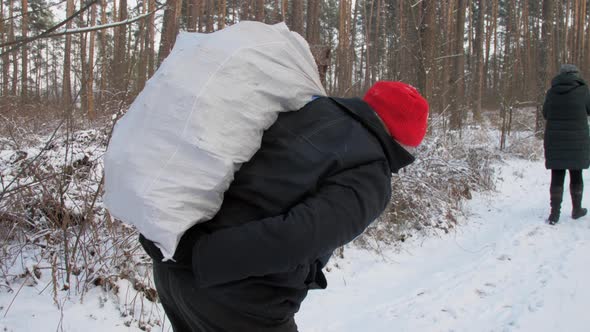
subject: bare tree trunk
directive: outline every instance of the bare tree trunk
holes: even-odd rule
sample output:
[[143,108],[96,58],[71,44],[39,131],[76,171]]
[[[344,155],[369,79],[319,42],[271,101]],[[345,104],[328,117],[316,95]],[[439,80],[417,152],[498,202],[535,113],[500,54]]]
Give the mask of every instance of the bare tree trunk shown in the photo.
[[[520,67],[521,60],[519,36],[516,8],[516,0],[510,0],[507,12],[507,30],[505,34],[506,38],[504,44],[505,48],[504,53],[504,75],[502,91],[503,103],[503,117],[506,118],[512,115],[505,112],[511,112],[513,105],[518,99],[522,93],[521,85],[522,79],[520,72]],[[507,134],[511,131],[510,124],[511,121],[507,120],[503,131],[503,135]]]
[[[34,64],[34,73],[35,79],[34,92],[32,98],[37,101],[41,101],[41,85],[43,81],[42,75],[43,63],[48,61],[43,61],[42,56],[42,51],[38,49],[38,53],[34,56],[33,60]],[[42,40],[36,41],[37,45],[41,46],[43,42]]]
[[553,0],[543,0],[542,16],[543,16],[542,24],[541,49],[546,51],[544,52],[540,52],[540,66],[538,66],[538,90],[537,88],[538,96],[538,104],[536,116],[536,132],[539,133],[542,131],[544,121],[542,117],[541,110],[544,101],[545,89],[548,84],[549,77],[548,72],[550,65],[553,61],[553,43],[555,39],[553,37],[554,32],[553,19],[553,13],[554,5]]
[[[486,3],[486,12],[489,14],[490,18],[487,22],[486,30],[485,43],[485,48],[484,67],[483,71],[489,78],[491,69],[490,60],[490,56],[492,37],[494,30],[495,21],[493,21],[493,15],[492,15],[494,4],[494,0],[484,0]],[[482,76],[483,85],[482,88],[482,104],[488,90],[488,86],[489,80]]]
[[563,27],[564,34],[563,43],[564,41],[563,55],[560,62],[572,62],[571,59],[571,35],[569,26],[570,24],[569,20],[571,13],[571,0],[566,0],[566,7],[564,13],[566,14]]
[[200,5],[200,0],[187,0],[187,31],[192,32],[196,32],[197,30],[197,23],[199,18],[198,11],[199,13],[198,8]]
[[[504,77],[501,88],[502,93],[501,95],[503,99],[510,99],[509,95],[513,93],[510,88],[513,77],[510,73],[511,68],[516,65],[516,62],[511,51],[512,36],[514,33],[514,28],[513,13],[512,4],[513,0],[510,0],[508,7],[507,5],[506,22],[506,29],[504,43]],[[504,106],[502,109],[506,109]]]
[[[113,60],[113,72],[112,76],[114,89],[116,94],[124,93],[127,89],[127,61],[126,57],[127,51],[127,25],[123,25],[115,28]],[[119,0],[119,10],[117,20],[119,21],[123,21],[127,19],[127,0]]]
[[282,20],[286,22],[287,22],[287,16],[288,0],[282,0],[281,12]]
[[350,20],[351,4],[350,0],[341,0],[339,10],[339,25],[337,59],[337,75],[338,79],[337,86],[339,96],[345,96],[350,92],[352,75],[350,56]]
[[577,48],[576,42],[577,44],[577,27],[579,19],[579,4],[580,0],[573,0],[573,2],[571,5],[572,19],[569,36],[569,40],[570,62],[575,64],[578,57]]
[[[25,44],[20,47],[22,47],[21,68],[21,99],[23,103],[27,101],[28,95],[28,44]],[[21,24],[22,38],[27,38],[28,32],[28,0],[21,0],[21,7],[22,17]]]
[[476,29],[474,27],[474,2],[477,0],[467,0],[466,10],[468,11],[468,16],[469,18],[467,30],[467,44],[468,42],[466,54],[467,64],[467,69],[470,73],[472,71],[471,62],[472,57],[474,52],[474,44],[473,46],[474,38],[474,34]]
[[[4,13],[4,1],[0,1],[0,44],[4,44],[5,42]],[[2,57],[2,86],[1,90],[2,96],[6,96],[6,92],[8,91],[7,84],[7,80],[8,74],[6,70],[5,72],[5,67],[6,63],[4,57]],[[5,52],[5,48],[0,48],[0,51],[3,55]]]
[[148,12],[152,13],[147,19],[147,34],[146,38],[147,64],[147,77],[148,79],[153,76],[155,69],[155,12],[156,4],[155,0],[148,0]]
[[445,24],[443,29],[446,42],[444,47],[446,56],[442,60],[443,64],[442,75],[442,93],[441,100],[442,102],[441,109],[444,113],[451,105],[453,96],[451,90],[453,83],[451,78],[451,74],[453,62],[454,43],[453,40],[455,39],[453,25],[453,14],[456,0],[447,0],[445,2],[446,6],[444,12],[445,20]]
[[464,114],[464,107],[463,103],[464,99],[464,50],[463,41],[465,20],[466,0],[457,0],[457,17],[455,27],[454,51],[453,63],[453,70],[452,95],[453,101],[451,109],[450,127],[453,129],[460,129],[462,126]]
[[[9,88],[8,82],[10,81],[10,77],[8,73],[10,69],[9,65],[10,63],[10,59],[7,51],[8,47],[3,47],[2,50],[2,96],[8,96],[8,86]],[[0,20],[0,43],[5,44],[7,37],[6,28],[4,22],[4,1],[0,1],[0,16],[3,20]],[[12,6],[9,1],[8,5]]]
[[433,64],[435,44],[435,24],[436,2],[430,1],[428,2],[422,2],[422,10],[424,18],[421,24],[420,30],[421,32],[421,47],[422,51],[421,58],[421,66],[419,74],[422,78],[422,84],[423,92],[427,100],[432,100],[434,96],[433,89],[434,85],[435,69]]
[[586,38],[590,38],[590,20],[586,20],[586,34],[583,39],[584,45],[584,57],[582,65],[583,69],[583,73],[584,77],[590,77],[590,40],[586,40]]
[[529,9],[529,5],[527,1],[521,1],[523,8],[523,23],[524,49],[523,61],[524,81],[524,95],[527,101],[531,99],[534,94],[534,87],[535,81],[534,76],[532,73],[534,69],[534,62],[533,57],[531,49],[531,41],[532,37],[530,32],[529,21],[529,17],[530,13]]
[[255,20],[260,22],[264,22],[265,18],[265,10],[264,5],[265,1],[263,0],[256,0],[255,3]]
[[486,0],[478,0],[477,29],[475,36],[475,77],[474,81],[475,85],[474,92],[474,99],[473,112],[474,120],[478,123],[482,121],[481,111],[482,107],[482,96],[484,75],[483,71],[484,65],[483,49],[484,33],[484,15],[486,8]]
[[[499,48],[498,37],[498,23],[499,5],[498,0],[493,0],[492,17],[493,27],[492,32],[493,30],[494,45],[493,49],[495,54]],[[495,95],[497,96],[499,91],[498,84],[499,86],[499,74],[498,55],[494,54],[493,57],[493,69],[492,67],[493,74],[492,86],[494,90]]]
[[291,10],[290,29],[293,31],[298,33],[302,36],[304,36],[304,7],[303,0],[297,0],[291,2]]
[[[355,1],[352,19],[351,34],[351,44],[349,52],[349,58],[351,62],[350,67],[351,89],[351,95],[360,95],[360,84],[356,84],[360,80],[361,74],[356,72],[355,71],[355,65],[357,61],[356,45],[357,27],[359,7],[359,1]],[[363,69],[362,56],[364,53],[361,48],[361,59],[360,64],[356,64],[358,69]]]
[[239,19],[241,21],[246,20],[250,20],[251,15],[250,14],[250,1],[248,0],[240,0],[242,1],[237,1],[242,4],[241,5]]
[[307,31],[306,36],[308,41],[310,45],[316,45],[320,44],[320,12],[321,0],[308,0],[307,5]]
[[307,5],[307,18],[306,37],[317,65],[322,84],[325,84],[326,80],[326,75],[330,60],[330,47],[326,45],[321,45],[320,34],[320,20],[321,0],[308,0]]
[[[528,59],[522,59],[522,44],[520,40],[520,37],[522,34],[520,30],[521,25],[519,21],[522,16],[522,13],[516,11],[520,8],[517,7],[517,0],[511,0],[513,7],[512,11],[513,17],[513,26],[514,30],[512,33],[512,38],[514,47],[515,54],[514,58],[515,62],[513,69],[512,81],[514,86],[513,93],[517,93],[519,95],[515,98],[513,98],[514,102],[521,100],[522,97],[525,96],[524,83],[523,77],[525,77],[523,69],[525,61],[528,61]],[[512,130],[509,124],[509,132]],[[510,124],[512,122],[510,119]]]
[[[87,47],[86,42],[88,33],[80,33],[79,36],[80,45],[79,49],[80,61],[80,75],[81,83],[80,92],[81,110],[87,112],[86,108],[88,104],[87,93],[88,95],[87,77],[89,64],[87,62],[87,52],[86,54]],[[83,14],[78,17],[78,28],[84,28],[86,27],[84,19],[85,15]]]
[[[143,89],[145,85],[147,78],[148,47],[149,49],[148,41],[149,35],[147,31],[147,19],[145,19],[140,22],[139,31],[139,37],[140,51],[137,72],[138,70],[138,75],[135,94],[140,93]],[[144,14],[148,11],[146,2],[142,2],[142,14]]]
[[584,21],[582,16],[582,3],[586,3],[586,0],[575,0],[573,6],[573,13],[574,20],[572,23],[572,45],[571,43],[572,51],[572,63],[579,65],[581,56],[581,50],[579,47],[581,41],[580,37],[583,33],[583,24],[580,29],[580,24]]
[[195,2],[195,16],[197,21],[197,31],[199,32],[203,32],[204,30],[205,25],[206,21],[204,15],[205,1],[208,1],[206,0],[194,0]]
[[[103,103],[105,93],[107,89],[107,85],[109,72],[108,67],[107,42],[107,29],[105,29],[100,32],[99,41],[100,65],[101,63],[99,80],[100,79],[99,89],[97,97],[97,103],[100,108]],[[101,0],[101,23],[107,23],[107,0]]]
[[555,22],[553,26],[553,36],[552,40],[553,44],[552,50],[553,54],[549,57],[553,62],[549,63],[548,72],[553,73],[560,63],[563,63],[567,61],[566,52],[567,42],[566,37],[565,28],[563,24],[559,23],[566,20],[563,19],[564,14],[563,9],[565,8],[562,1],[556,1],[552,2],[552,6],[551,11],[553,12],[552,16],[556,17]]
[[[64,106],[68,107],[72,102],[70,73],[71,69],[71,36],[67,34],[65,38],[64,59],[64,63],[63,86],[62,90],[63,96],[63,102]],[[72,15],[74,11],[74,0],[67,0],[67,5],[66,14],[68,17]],[[67,29],[72,27],[71,21],[66,24]]]
[[[395,47],[399,49],[400,64],[399,71],[401,80],[416,86],[419,85],[418,78],[420,69],[419,58],[421,44],[420,40],[419,23],[420,19],[419,15],[420,5],[413,6],[416,2],[406,0],[404,1],[399,1],[399,7],[400,19],[399,23],[400,29],[400,43]],[[375,61],[373,56],[367,58],[372,62]]]
[[220,29],[224,29],[226,25],[227,9],[227,4],[226,0],[219,0],[219,8],[218,27]]
[[[383,5],[383,0],[377,0],[375,24],[375,28],[372,45],[373,49],[372,56],[373,56],[372,63],[373,63],[371,77],[369,84],[371,84],[378,79],[381,65],[380,56],[380,52],[381,46],[380,42],[381,36],[381,26],[382,20],[381,20]],[[415,6],[418,10],[422,6]],[[419,45],[419,42],[415,43]]]
[[577,53],[576,64],[581,65],[583,60],[584,44],[585,39],[584,38],[584,31],[586,23],[586,14],[587,8],[586,0],[581,0],[579,6],[579,17],[577,27],[577,33],[576,31],[577,39],[576,45]]
[[372,72],[371,67],[373,65],[372,60],[372,49],[373,49],[371,41],[372,41],[371,34],[372,22],[373,14],[374,0],[372,0],[369,2],[369,12],[367,13],[366,7],[367,3],[363,6],[364,10],[364,21],[365,39],[366,45],[365,52],[365,75],[364,79],[363,90],[367,91],[370,87],[371,77]]
[[164,59],[168,56],[174,44],[176,38],[177,30],[177,15],[176,17],[177,10],[176,6],[181,4],[178,0],[167,0],[167,7],[164,13],[164,17],[163,28],[160,43],[159,53],[158,58],[158,67]]
[[[50,58],[54,63],[52,56],[50,56],[49,51],[49,41],[47,38],[45,41],[45,57],[48,61],[44,61],[45,79],[45,84],[46,88],[45,91],[45,96],[49,101],[53,102],[54,100],[53,101],[51,97],[50,80],[51,76],[50,69]],[[57,100],[57,96],[55,96],[55,100]]]
[[274,24],[281,22],[282,19],[281,14],[281,9],[280,11],[281,4],[280,6],[281,1],[279,0],[274,0],[274,3],[272,15],[272,19],[270,22]]
[[[216,11],[215,6],[213,2],[213,0],[208,0],[205,2],[204,13],[204,18],[206,19],[205,32],[213,32],[214,30],[214,16]],[[182,0],[178,0],[179,6]]]
[[[95,43],[95,31],[91,31],[89,39],[89,53],[87,69],[87,112],[89,119],[95,119],[96,115],[94,101],[94,71]],[[95,26],[97,13],[96,4],[94,4],[91,9],[91,13],[90,26]]]

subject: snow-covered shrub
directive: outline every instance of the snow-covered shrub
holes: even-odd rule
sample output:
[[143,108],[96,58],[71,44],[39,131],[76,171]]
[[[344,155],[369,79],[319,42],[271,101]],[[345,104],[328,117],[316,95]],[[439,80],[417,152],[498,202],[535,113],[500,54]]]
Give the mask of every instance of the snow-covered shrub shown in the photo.
[[535,132],[535,115],[536,109],[532,107],[525,107],[523,108],[515,108],[512,113],[512,122],[506,146],[504,151],[513,156],[533,161],[544,158],[543,149],[543,143]]
[[143,311],[151,309],[157,299],[151,276],[151,263],[139,247],[135,230],[110,218],[102,206],[102,159],[108,140],[111,124],[104,121],[82,130],[82,123],[51,122],[47,127],[51,128],[38,134],[25,125],[22,118],[9,118],[0,129],[0,245],[0,284],[13,291],[22,283],[33,284],[49,279],[55,302],[59,306],[61,297],[82,297],[92,288],[99,286],[118,299],[122,315],[129,316],[128,320],[148,330],[150,325],[158,324]]
[[399,241],[403,241],[417,231],[442,230],[446,232],[455,226],[462,211],[461,206],[464,201],[472,198],[472,192],[494,190],[493,161],[499,159],[498,152],[482,143],[481,129],[473,132],[464,131],[462,135],[469,135],[469,139],[453,137],[456,133],[449,133],[447,140],[439,136],[428,135],[424,142],[415,153],[417,160],[392,178],[392,196],[390,205],[377,221],[368,230],[358,243],[363,246],[375,240],[390,244]]
[[390,205],[380,217],[355,243],[364,247],[375,247],[375,243],[393,244],[403,240],[417,233],[446,232],[453,228],[464,214],[462,204],[467,200],[471,199],[474,192],[492,191],[495,187],[494,164],[506,157],[513,157],[537,160],[543,157],[543,143],[534,135],[535,108],[513,109],[511,128],[506,137],[506,148],[500,151],[501,132],[498,126],[499,111],[487,111],[483,113],[483,124],[475,124],[469,116],[465,126],[459,131],[450,131],[446,129],[444,117],[434,115],[430,122],[431,126],[425,140],[415,153],[417,161],[392,177],[392,197]]

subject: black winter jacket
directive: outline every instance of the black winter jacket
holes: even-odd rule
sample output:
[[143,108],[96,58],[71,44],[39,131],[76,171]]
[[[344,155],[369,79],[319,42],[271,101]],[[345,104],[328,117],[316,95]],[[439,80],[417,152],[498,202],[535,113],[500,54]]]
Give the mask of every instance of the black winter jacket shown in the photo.
[[191,329],[197,331],[293,331],[293,317],[310,288],[325,288],[326,282],[321,270],[334,249],[351,241],[365,230],[387,206],[391,193],[391,173],[413,162],[414,158],[388,135],[375,113],[361,99],[341,99],[322,97],[309,103],[299,111],[282,113],[274,124],[265,132],[260,149],[250,161],[242,166],[224,197],[221,209],[212,221],[197,225],[184,236],[180,247],[192,247],[192,270],[155,262],[156,285],[164,304],[192,321]]
[[587,117],[590,113],[590,93],[586,81],[573,74],[561,74],[552,79],[552,85],[547,93],[543,109],[543,116],[547,120],[544,141],[546,169],[587,169],[590,165],[590,141]]

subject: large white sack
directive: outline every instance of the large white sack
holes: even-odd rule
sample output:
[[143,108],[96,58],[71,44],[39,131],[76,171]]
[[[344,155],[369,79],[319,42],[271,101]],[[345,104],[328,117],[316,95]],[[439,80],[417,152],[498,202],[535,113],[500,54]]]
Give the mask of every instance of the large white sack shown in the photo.
[[220,208],[224,194],[233,179],[234,172],[259,149],[263,131],[272,125],[280,112],[297,110],[310,101],[313,95],[325,95],[313,57],[305,40],[297,34],[290,31],[284,23],[269,25],[257,22],[242,22],[210,34],[180,33],[173,49],[122,118],[117,122],[104,159],[105,171],[105,188],[104,203],[114,217],[135,226],[147,238],[155,242],[167,260],[171,258],[182,234],[193,225],[211,219]]

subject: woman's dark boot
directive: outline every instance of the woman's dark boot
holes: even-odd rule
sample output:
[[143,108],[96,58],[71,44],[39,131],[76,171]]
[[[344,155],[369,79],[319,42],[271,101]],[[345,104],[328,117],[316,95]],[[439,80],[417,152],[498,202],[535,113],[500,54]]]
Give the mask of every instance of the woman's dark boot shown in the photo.
[[557,223],[559,219],[560,215],[560,210],[561,204],[563,197],[563,187],[550,187],[550,198],[551,212],[549,218],[548,217],[549,224],[553,225]]
[[587,209],[582,207],[583,184],[578,184],[570,186],[570,192],[572,200],[572,218],[575,219],[581,218],[587,214]]

